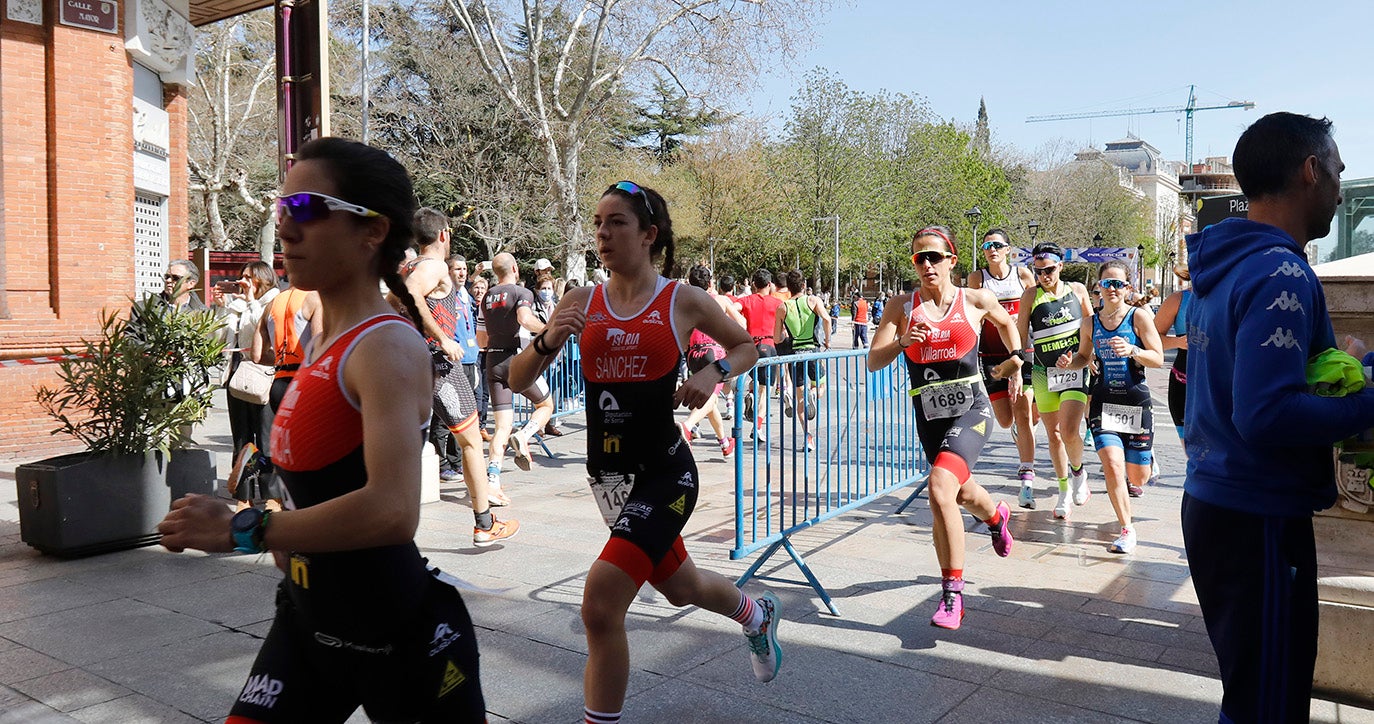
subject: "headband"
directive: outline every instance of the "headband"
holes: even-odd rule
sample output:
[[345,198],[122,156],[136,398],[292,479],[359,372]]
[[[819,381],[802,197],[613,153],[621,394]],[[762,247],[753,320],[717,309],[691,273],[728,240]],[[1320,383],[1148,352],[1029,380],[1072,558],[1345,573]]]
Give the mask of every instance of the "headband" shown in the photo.
[[1057,254],[1050,252],[1043,252],[1039,254],[1036,254],[1034,258],[1038,260],[1052,260],[1058,263],[1063,263],[1063,257]]
[[914,235],[913,239],[917,239],[924,236],[937,236],[945,241],[950,252],[957,256],[957,250],[950,236],[942,228],[933,226],[923,228]]

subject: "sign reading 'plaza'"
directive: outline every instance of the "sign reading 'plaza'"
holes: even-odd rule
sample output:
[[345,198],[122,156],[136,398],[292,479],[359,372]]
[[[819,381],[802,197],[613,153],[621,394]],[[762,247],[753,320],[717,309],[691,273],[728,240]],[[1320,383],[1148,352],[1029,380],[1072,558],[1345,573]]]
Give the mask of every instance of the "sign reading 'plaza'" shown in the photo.
[[60,22],[65,25],[89,29],[113,34],[117,32],[118,3],[113,0],[60,0]]

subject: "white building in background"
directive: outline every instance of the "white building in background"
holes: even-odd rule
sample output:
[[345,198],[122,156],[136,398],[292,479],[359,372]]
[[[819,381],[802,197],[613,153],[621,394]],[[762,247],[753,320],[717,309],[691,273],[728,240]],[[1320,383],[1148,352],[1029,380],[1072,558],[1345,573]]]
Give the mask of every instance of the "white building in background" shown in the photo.
[[[1154,236],[1165,253],[1161,260],[1163,266],[1169,263],[1169,249],[1178,258],[1184,257],[1184,236],[1194,230],[1195,217],[1188,201],[1181,193],[1180,173],[1188,170],[1184,163],[1165,160],[1159,150],[1143,140],[1128,134],[1126,138],[1107,143],[1104,150],[1093,149],[1075,154],[1078,161],[1099,160],[1117,168],[1121,185],[1141,196],[1149,204],[1154,222]],[[1147,276],[1159,280],[1158,269],[1147,271]]]

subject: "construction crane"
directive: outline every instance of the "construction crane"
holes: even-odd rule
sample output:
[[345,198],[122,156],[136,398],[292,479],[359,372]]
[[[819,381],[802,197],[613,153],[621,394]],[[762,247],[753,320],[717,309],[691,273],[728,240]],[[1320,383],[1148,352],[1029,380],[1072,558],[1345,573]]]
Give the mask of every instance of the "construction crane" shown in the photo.
[[1232,101],[1224,105],[1196,106],[1195,85],[1190,85],[1187,105],[1182,107],[1144,108],[1032,116],[1026,119],[1027,123],[1108,117],[1115,117],[1167,113],[1184,113],[1186,117],[1186,164],[1193,164],[1193,114],[1198,111],[1229,109],[1253,109],[1256,104],[1250,101]]

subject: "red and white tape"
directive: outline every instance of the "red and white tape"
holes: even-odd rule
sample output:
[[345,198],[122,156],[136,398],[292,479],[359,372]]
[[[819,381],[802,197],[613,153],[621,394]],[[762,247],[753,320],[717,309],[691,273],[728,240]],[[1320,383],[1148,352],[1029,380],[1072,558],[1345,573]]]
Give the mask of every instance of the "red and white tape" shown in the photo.
[[58,355],[19,359],[7,360],[0,360],[0,367],[22,367],[46,364],[55,363],[70,359],[77,359],[86,356],[81,354],[74,354],[72,355]]

